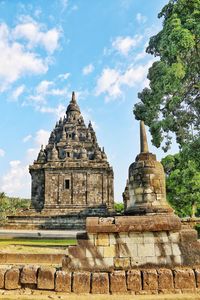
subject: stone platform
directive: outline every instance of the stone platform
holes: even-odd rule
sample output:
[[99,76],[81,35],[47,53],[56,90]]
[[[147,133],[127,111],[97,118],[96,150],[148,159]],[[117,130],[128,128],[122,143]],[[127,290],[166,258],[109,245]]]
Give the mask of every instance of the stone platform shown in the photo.
[[72,215],[68,216],[64,215],[56,216],[47,216],[32,215],[28,216],[9,216],[8,218],[8,222],[3,226],[0,228],[9,229],[22,229],[26,228],[28,230],[36,229],[39,230],[83,230],[85,229],[85,222],[86,218],[83,216]]
[[96,207],[86,207],[80,211],[80,208],[77,204],[76,208],[65,207],[65,206],[61,207],[47,208],[40,212],[36,212],[35,209],[29,209],[17,212],[17,214],[8,216],[8,220],[6,224],[0,228],[9,229],[26,229],[28,230],[33,229],[42,230],[40,229],[49,230],[85,230],[86,218],[88,216],[99,216],[101,215],[108,216],[113,214],[107,210],[106,205],[100,205]]
[[86,225],[86,233],[77,236],[78,246],[70,246],[68,249],[68,255],[63,263],[63,267],[69,270],[92,270],[96,271],[121,270],[128,270],[132,268],[166,267],[187,266],[194,266],[200,264],[200,243],[197,239],[197,234],[196,230],[182,228],[180,219],[174,215],[157,215],[135,216],[100,218],[87,218]]

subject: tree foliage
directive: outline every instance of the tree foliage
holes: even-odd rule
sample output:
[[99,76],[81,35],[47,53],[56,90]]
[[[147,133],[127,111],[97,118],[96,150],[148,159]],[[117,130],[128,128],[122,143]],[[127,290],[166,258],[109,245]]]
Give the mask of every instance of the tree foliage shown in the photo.
[[149,88],[145,88],[138,96],[141,101],[134,106],[134,113],[137,119],[143,120],[150,127],[150,131],[153,137],[152,141],[155,146],[159,147],[165,141],[163,148],[166,152],[170,148],[172,136],[175,133],[177,141],[181,147],[185,144],[192,142],[199,137],[200,125],[200,0],[170,0],[157,17],[164,18],[162,30],[156,35],[150,38],[149,44],[146,51],[154,56],[159,57],[158,61],[154,62],[148,73],[148,78],[150,82]]
[[114,205],[115,212],[118,213],[122,214],[124,211],[124,204],[123,203],[119,203],[115,202]]
[[194,216],[200,209],[200,169],[198,163],[193,159],[187,155],[187,149],[185,149],[177,154],[173,155],[169,155],[162,159],[162,163],[164,167],[166,174],[167,198],[170,203],[174,208],[179,216],[183,217],[186,216]]
[[16,198],[7,197],[5,193],[4,192],[0,192],[0,225],[2,225],[6,223],[7,219],[7,215],[11,215],[16,213],[17,210],[25,209],[29,208],[30,204],[30,200],[26,199]]

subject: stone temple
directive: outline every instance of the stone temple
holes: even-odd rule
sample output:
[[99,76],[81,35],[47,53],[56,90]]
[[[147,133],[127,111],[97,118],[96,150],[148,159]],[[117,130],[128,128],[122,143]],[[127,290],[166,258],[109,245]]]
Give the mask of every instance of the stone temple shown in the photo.
[[70,213],[74,213],[86,210],[92,207],[96,209],[105,207],[107,211],[112,211],[114,206],[113,175],[113,169],[109,164],[104,149],[99,147],[94,129],[93,128],[91,122],[86,126],[75,97],[75,93],[73,91],[71,100],[67,108],[65,117],[59,120],[50,135],[48,144],[43,150],[42,146],[37,158],[29,168],[32,180],[32,188],[31,193],[32,207],[37,211]]

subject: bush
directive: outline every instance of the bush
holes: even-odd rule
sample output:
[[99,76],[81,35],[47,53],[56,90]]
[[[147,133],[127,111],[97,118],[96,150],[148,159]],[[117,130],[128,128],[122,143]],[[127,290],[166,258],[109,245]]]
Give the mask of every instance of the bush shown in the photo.
[[8,197],[4,192],[1,192],[0,195],[0,225],[4,225],[6,223],[7,219],[7,215],[11,215],[16,213],[17,210],[24,209],[28,209],[30,206],[30,200],[28,199],[24,199],[12,197]]
[[114,203],[114,208],[116,212],[116,213],[120,213],[120,214],[124,213],[124,204],[122,203]]

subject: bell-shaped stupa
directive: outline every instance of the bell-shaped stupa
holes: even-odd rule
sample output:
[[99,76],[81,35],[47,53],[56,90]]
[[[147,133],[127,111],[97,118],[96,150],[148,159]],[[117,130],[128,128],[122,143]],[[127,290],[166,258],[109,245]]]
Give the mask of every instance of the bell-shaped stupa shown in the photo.
[[134,163],[131,164],[129,168],[129,176],[126,188],[126,193],[124,193],[125,210],[127,214],[139,214],[156,213],[160,213],[173,212],[172,208],[169,205],[166,200],[166,196],[165,175],[163,167],[161,163],[156,160],[156,155],[149,152],[148,144],[144,122],[142,120],[140,123],[140,152],[137,156]]

